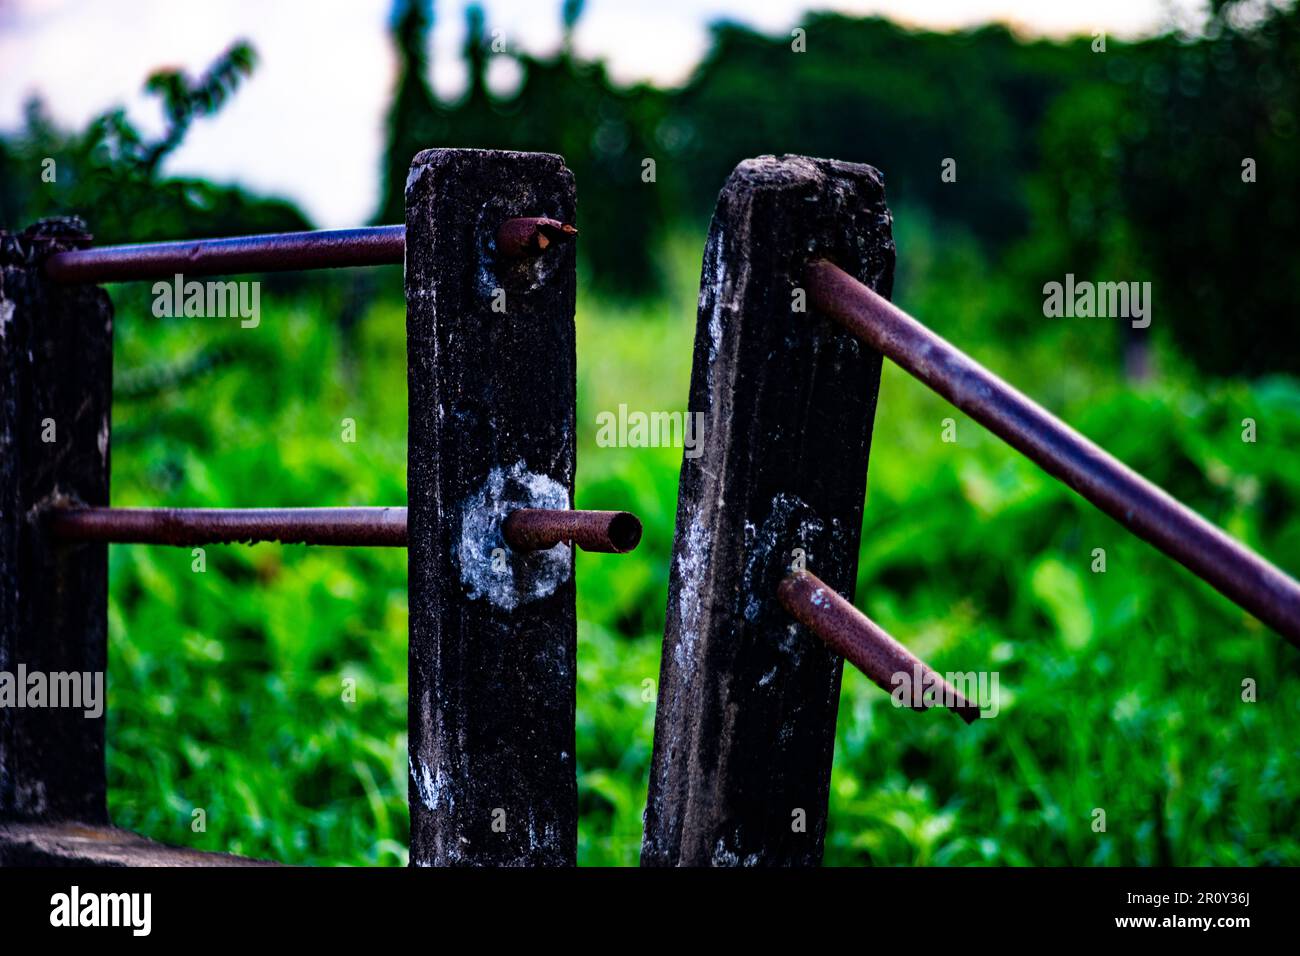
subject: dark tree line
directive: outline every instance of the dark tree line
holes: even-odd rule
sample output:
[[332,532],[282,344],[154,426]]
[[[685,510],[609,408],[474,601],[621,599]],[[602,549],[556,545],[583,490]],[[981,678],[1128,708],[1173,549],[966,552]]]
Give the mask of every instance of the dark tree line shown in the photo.
[[[433,0],[395,0],[389,24],[400,67],[388,114],[378,222],[400,222],[408,161],[423,147],[450,145],[560,152],[577,176],[585,276],[608,292],[644,295],[661,282],[658,254],[673,227],[702,231],[718,189],[735,162],[762,153],[794,152],[867,162],[885,171],[891,205],[976,239],[988,260],[1028,289],[1068,271],[1102,280],[1151,280],[1161,324],[1202,368],[1213,373],[1300,372],[1300,354],[1290,347],[1300,193],[1300,8],[1215,0],[1207,27],[1193,37],[1176,32],[1133,44],[1110,39],[1100,53],[1093,38],[1026,42],[999,26],[949,34],[909,30],[885,20],[812,15],[803,23],[805,52],[795,52],[790,36],[767,36],[735,23],[716,23],[708,55],[682,89],[615,85],[602,64],[577,58],[570,39],[583,14],[581,0],[563,3],[564,43],[552,56],[534,56],[494,41],[481,7],[468,8],[467,91],[455,102],[441,102],[429,85]],[[221,108],[256,64],[252,49],[238,43],[197,79],[170,70],[152,75],[145,88],[160,99],[168,128],[157,141],[147,141],[120,110],[107,111],[79,133],[58,130],[35,100],[21,132],[0,141],[0,225],[17,228],[38,216],[82,212],[93,222],[98,241],[141,240],[303,228],[307,219],[290,204],[197,179],[165,177],[159,167],[195,120]],[[516,89],[496,94],[486,81],[493,56],[514,59],[522,78]],[[57,183],[40,180],[41,163],[50,156],[58,162]],[[1034,317],[1010,314],[996,318],[1009,333]],[[956,183],[943,179],[944,160],[953,160]]]

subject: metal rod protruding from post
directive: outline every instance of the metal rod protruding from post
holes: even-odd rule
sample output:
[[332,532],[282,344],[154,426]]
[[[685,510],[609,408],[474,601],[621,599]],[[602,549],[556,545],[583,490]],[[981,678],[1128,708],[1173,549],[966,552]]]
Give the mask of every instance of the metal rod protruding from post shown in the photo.
[[58,539],[70,542],[101,542],[193,546],[224,543],[251,543],[276,541],[287,544],[406,547],[407,543],[407,508],[401,507],[290,508],[241,509],[144,509],[99,507],[51,509],[46,515],[47,529]]
[[1300,583],[1135,472],[901,310],[830,262],[819,260],[808,265],[805,276],[813,306],[845,327],[848,331],[890,359],[1127,528],[1168,555],[1290,641],[1300,647]]
[[554,244],[566,243],[576,238],[578,232],[575,226],[545,217],[521,217],[505,221],[499,228],[496,237],[497,250],[503,256],[510,258],[525,258],[541,254]]
[[917,701],[932,697],[933,703],[922,703],[917,709],[941,705],[951,710],[969,724],[979,717],[979,705],[970,702],[946,680],[811,572],[799,571],[788,575],[779,585],[778,596],[783,606],[802,624],[892,696],[899,687],[899,674],[913,688]]
[[549,549],[562,542],[572,542],[588,552],[609,553],[626,553],[636,548],[642,536],[642,524],[636,516],[628,512],[531,509],[520,509],[509,513],[502,526],[503,536],[511,548],[518,551],[532,551]]
[[[405,251],[405,225],[384,226],[123,245],[71,250],[53,254],[45,263],[46,274],[55,281],[71,283],[100,283],[169,278],[175,275],[198,276],[403,264]],[[521,258],[540,254],[553,245],[568,242],[578,236],[576,227],[543,216],[509,219],[497,230],[497,249],[506,257]]]
[[45,273],[57,282],[100,283],[192,276],[219,275],[365,266],[403,263],[405,251],[405,225],[384,226],[125,245],[71,250],[54,254],[45,261]]

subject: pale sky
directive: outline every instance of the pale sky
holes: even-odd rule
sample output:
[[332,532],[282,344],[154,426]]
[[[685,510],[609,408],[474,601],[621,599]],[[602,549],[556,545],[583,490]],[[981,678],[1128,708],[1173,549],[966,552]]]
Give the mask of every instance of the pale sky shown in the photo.
[[[384,113],[395,76],[395,60],[387,36],[389,0],[0,0],[0,130],[19,126],[23,101],[39,91],[57,122],[75,128],[111,105],[125,104],[139,126],[155,132],[162,123],[155,103],[139,94],[147,73],[164,64],[198,73],[236,38],[248,38],[259,53],[259,66],[217,118],[198,121],[167,165],[169,173],[201,176],[296,200],[322,228],[364,224],[377,204]],[[944,30],[998,20],[1030,35],[1105,32],[1118,36],[1149,35],[1174,21],[1196,23],[1205,0],[750,0],[589,0],[574,40],[580,56],[604,58],[617,81],[648,79],[664,84],[682,83],[707,49],[709,22],[732,18],[770,33],[787,32],[810,9],[882,15],[910,24]],[[511,48],[547,54],[559,44],[561,0],[485,0],[488,31],[500,30]],[[436,0],[432,80],[440,96],[455,96],[465,82],[460,60],[466,0]],[[497,85],[514,83],[505,60],[489,76]],[[815,52],[816,36],[808,38],[809,53]]]

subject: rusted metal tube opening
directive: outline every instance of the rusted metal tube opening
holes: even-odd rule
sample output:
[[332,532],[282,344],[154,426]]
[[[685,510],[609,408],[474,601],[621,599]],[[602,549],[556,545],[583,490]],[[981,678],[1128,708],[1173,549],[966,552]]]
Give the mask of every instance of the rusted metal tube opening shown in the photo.
[[837,266],[823,260],[808,264],[805,279],[813,306],[894,362],[1127,528],[1181,564],[1296,645],[1300,647],[1300,583],[1158,488]]
[[45,273],[55,281],[96,283],[196,276],[403,264],[405,249],[405,225],[384,226],[113,246],[72,250],[54,254],[45,261]]
[[569,242],[577,237],[578,232],[575,226],[545,217],[522,217],[508,220],[499,227],[496,238],[497,251],[503,256],[510,258],[523,258],[541,254],[552,246]]
[[229,543],[281,542],[287,544],[405,547],[407,543],[407,508],[401,507],[222,509],[143,509],[137,508],[52,508],[45,516],[47,530],[57,539],[68,542],[134,543],[183,546]]
[[969,724],[979,717],[979,705],[969,701],[951,684],[812,573],[800,570],[787,576],[778,587],[778,597],[787,611],[837,653],[849,661],[892,697],[903,687],[911,691],[903,699],[917,701],[908,709],[926,709],[933,706],[946,706]]
[[564,542],[570,542],[589,552],[608,553],[626,553],[636,548],[642,536],[642,523],[632,513],[616,511],[588,511],[529,509],[520,509],[509,513],[502,525],[503,536],[511,548],[518,551],[546,550]]

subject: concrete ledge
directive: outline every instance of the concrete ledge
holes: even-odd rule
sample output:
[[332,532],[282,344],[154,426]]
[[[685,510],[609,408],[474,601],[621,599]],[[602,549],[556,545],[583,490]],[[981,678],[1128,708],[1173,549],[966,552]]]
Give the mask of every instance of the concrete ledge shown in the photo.
[[275,866],[272,862],[255,860],[226,854],[171,847],[155,842],[130,831],[110,826],[90,825],[73,822],[56,823],[18,823],[0,824],[0,866],[14,867],[81,866],[101,867],[212,866]]

